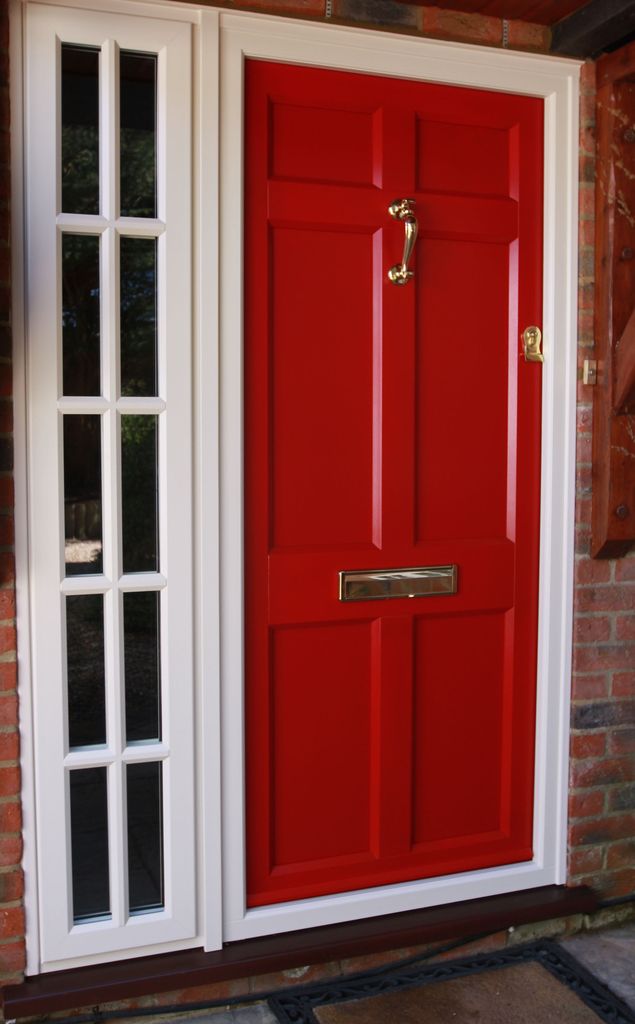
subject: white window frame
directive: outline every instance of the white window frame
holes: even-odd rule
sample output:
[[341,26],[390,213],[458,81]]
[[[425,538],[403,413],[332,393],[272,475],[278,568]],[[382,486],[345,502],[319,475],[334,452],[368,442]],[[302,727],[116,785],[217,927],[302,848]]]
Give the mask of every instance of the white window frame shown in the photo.
[[[57,0],[73,19],[79,10],[97,11],[116,21],[122,15],[185,24],[191,27],[193,51],[193,393],[194,472],[193,477],[195,719],[196,769],[193,785],[198,821],[196,864],[198,883],[194,931],[182,940],[149,937],[145,945],[68,953],[68,959],[51,959],[40,929],[34,755],[38,733],[33,729],[31,579],[27,454],[29,356],[18,340],[33,325],[24,288],[22,233],[22,8],[47,7],[46,0],[11,0],[13,157],[14,323],[17,343],[14,367],[16,468],[16,544],[18,580],[18,646],[22,743],[28,974],[199,945],[213,951],[226,941],[451,902],[565,881],[570,655],[573,583],[575,428],[578,62],[253,14],[229,13],[161,0]],[[243,762],[242,481],[242,64],[247,56],[533,95],[545,99],[544,338],[542,486],[535,831],[535,858],[530,863],[250,910],[245,907]]]
[[[14,160],[16,321],[29,337],[15,364],[16,442],[21,459],[16,474],[18,588],[24,777],[26,897],[28,921],[28,974],[203,944],[202,913],[195,894],[202,864],[195,829],[196,805],[218,806],[218,675],[216,587],[202,588],[201,580],[216,574],[217,536],[214,464],[203,464],[193,436],[215,439],[216,245],[214,239],[217,94],[216,85],[217,13],[135,4],[64,4],[12,4],[14,138],[24,141],[25,161]],[[161,574],[114,578],[115,563],[105,544],[104,577],[66,579],[61,585],[63,513],[59,473],[61,450],[55,419],[69,410],[102,414],[113,453],[117,413],[157,413],[159,420]],[[103,399],[58,399],[60,337],[59,233],[64,230],[102,235],[102,339],[116,339],[115,239],[118,234],[158,238],[161,287],[159,297],[159,399],[116,399],[116,367],[109,367]],[[63,695],[63,593],[105,592],[113,582],[113,595],[134,589],[162,590],[162,743],[126,746],[122,734],[123,717],[115,670],[108,688],[109,749],[65,752],[66,720]],[[59,106],[57,66],[61,42],[101,46],[100,154],[103,217],[59,214],[56,161]],[[117,48],[158,53],[158,214],[155,221],[115,220],[114,168],[117,161],[115,58]],[[108,764],[112,919],[73,924],[65,768]],[[125,889],[125,833],[121,795],[126,762],[158,760],[163,762],[164,856],[164,910],[127,915]],[[117,472],[105,445],[103,454],[104,538],[118,514]],[[115,644],[121,599],[109,596],[106,632],[106,665],[121,666]],[[204,894],[218,921],[208,932],[211,944],[220,945],[220,866]],[[220,856],[218,824],[205,820],[208,857]],[[211,385],[203,403],[193,392],[192,368]],[[194,283],[192,260],[213,285],[205,290]],[[193,769],[197,750],[210,769],[206,776]],[[198,693],[193,685],[201,672],[211,682]],[[196,628],[195,613],[207,616],[206,628]],[[194,528],[198,534],[196,571],[193,567]],[[211,229],[204,233],[197,228],[204,216]],[[26,223],[25,247],[21,245],[23,215]],[[206,528],[200,527],[204,499]],[[194,224],[194,205],[201,215]]]

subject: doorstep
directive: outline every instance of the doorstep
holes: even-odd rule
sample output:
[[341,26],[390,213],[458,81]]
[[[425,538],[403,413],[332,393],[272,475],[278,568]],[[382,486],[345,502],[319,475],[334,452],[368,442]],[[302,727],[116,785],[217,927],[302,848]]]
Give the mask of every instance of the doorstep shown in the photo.
[[468,937],[528,923],[596,911],[599,899],[589,887],[548,886],[515,893],[466,901],[448,905],[228,943],[221,950],[210,952],[194,949],[27,977],[21,984],[7,986],[3,993],[4,1017],[8,1020],[145,996],[217,982],[266,974],[304,966],[386,951],[442,939]]

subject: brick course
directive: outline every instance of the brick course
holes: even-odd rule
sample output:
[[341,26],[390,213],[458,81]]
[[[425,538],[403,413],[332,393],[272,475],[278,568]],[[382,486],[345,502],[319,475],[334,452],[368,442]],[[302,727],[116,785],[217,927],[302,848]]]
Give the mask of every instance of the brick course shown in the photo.
[[18,712],[15,663],[16,653],[13,536],[13,464],[11,395],[12,391],[10,282],[10,180],[8,12],[4,4],[0,8],[0,983],[19,978],[25,966],[24,943],[23,878],[20,863],[22,856],[19,759]]
[[[635,810],[635,730],[633,726],[635,686],[635,556],[613,561],[589,559],[589,540],[591,477],[590,452],[593,388],[579,386],[577,469],[577,550],[575,572],[574,650],[571,725],[569,868],[571,883],[589,883],[607,899],[633,894],[635,883],[634,860]],[[582,314],[579,324],[579,365],[588,355],[593,342],[593,320],[595,105],[595,65],[586,63],[581,80],[580,169],[582,181],[580,199],[579,274]]]

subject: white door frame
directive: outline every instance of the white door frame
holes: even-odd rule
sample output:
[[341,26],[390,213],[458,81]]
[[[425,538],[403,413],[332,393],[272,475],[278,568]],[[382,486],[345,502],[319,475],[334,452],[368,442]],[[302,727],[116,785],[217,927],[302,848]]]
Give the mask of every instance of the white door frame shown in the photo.
[[[262,15],[223,13],[220,17],[220,315],[221,415],[220,419],[221,569],[221,662],[224,905],[224,939],[230,941],[564,882],[566,877],[566,828],[574,505],[576,375],[578,62],[332,26],[296,22]],[[541,534],[534,837],[535,857],[530,862],[246,910],[245,861],[243,651],[243,413],[242,409],[243,123],[243,67],[246,57],[408,78],[543,97],[545,102],[544,335]]]

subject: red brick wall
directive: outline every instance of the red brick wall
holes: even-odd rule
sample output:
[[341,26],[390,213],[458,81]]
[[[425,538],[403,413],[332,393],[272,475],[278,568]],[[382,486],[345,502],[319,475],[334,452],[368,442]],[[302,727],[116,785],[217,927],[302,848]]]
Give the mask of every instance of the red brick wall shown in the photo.
[[10,235],[9,44],[8,11],[3,3],[0,7],[0,977],[1,983],[21,977],[25,963],[24,941],[23,880],[20,863],[22,855],[18,724],[17,717],[15,607],[13,536],[13,485],[11,325],[10,287]]
[[439,6],[426,6],[413,3],[405,4],[396,0],[332,0],[332,12],[326,19],[327,0],[223,0],[213,5],[234,9],[252,10],[334,22],[404,32],[447,40],[502,47],[505,43],[504,35],[507,30],[506,44],[509,48],[547,52],[550,44],[550,29],[543,25],[511,20],[504,25],[503,19],[491,16],[470,14],[444,9]]
[[[591,433],[593,388],[580,385],[578,403],[578,451],[573,695],[570,784],[570,882],[589,882],[607,899],[622,897],[635,892],[635,556],[612,561],[589,559],[591,501]],[[593,314],[595,110],[595,67],[589,63],[582,71],[580,149],[580,259],[579,364],[593,355]]]
[[[588,557],[590,514],[590,444],[592,389],[580,387],[578,411],[579,448],[577,522],[576,597],[571,764],[570,881],[591,883],[609,898],[635,892],[635,556],[615,562],[595,562]],[[5,5],[0,3],[0,985],[18,979],[24,968],[21,855],[16,678],[13,528],[11,372],[11,323],[9,277],[9,149],[8,16]],[[502,47],[506,28],[509,48],[546,51],[550,42],[548,28],[483,16],[461,14],[439,8],[411,6],[388,0],[334,0],[331,20]],[[594,66],[587,65],[582,76],[580,232],[580,362],[593,344],[593,298]],[[224,6],[325,20],[326,0],[229,0]]]

